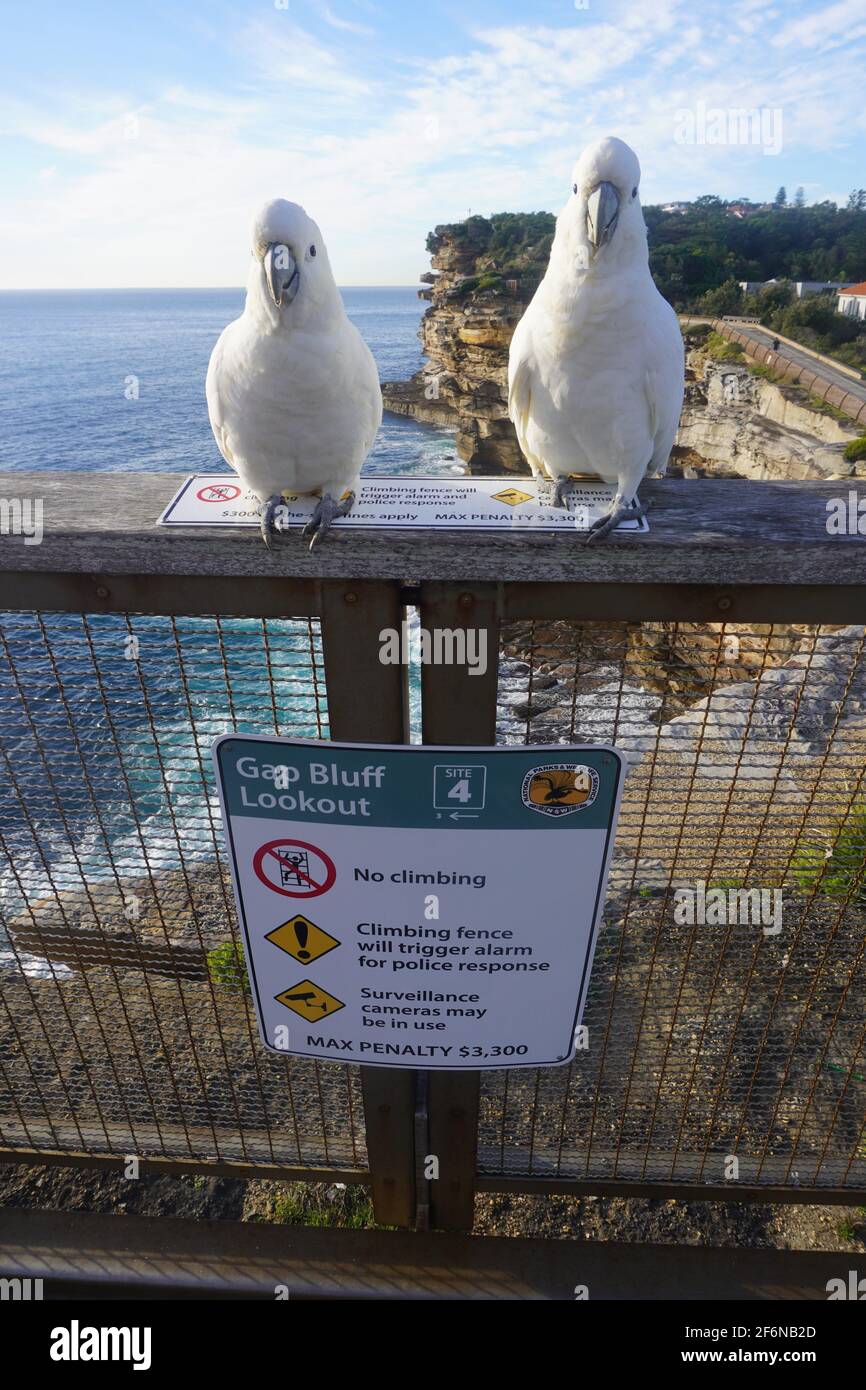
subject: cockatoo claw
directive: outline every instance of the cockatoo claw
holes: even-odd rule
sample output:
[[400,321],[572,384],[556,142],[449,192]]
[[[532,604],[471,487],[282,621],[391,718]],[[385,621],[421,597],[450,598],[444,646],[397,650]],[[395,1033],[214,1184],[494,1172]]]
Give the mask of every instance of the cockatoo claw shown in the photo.
[[275,520],[277,508],[284,503],[280,494],[272,494],[262,508],[260,525],[263,540],[268,549],[273,549],[272,539],[278,532]]
[[652,503],[652,498],[645,503],[632,506],[621,503],[615,504],[608,515],[600,518],[591,524],[585,540],[585,544],[590,544],[606,537],[624,520],[639,519],[645,515]]
[[566,499],[568,494],[576,486],[570,475],[563,475],[557,478],[554,493],[554,499],[553,506],[568,510]]
[[309,548],[311,552],[317,548],[328,531],[334,519],[339,516],[345,516],[350,512],[355,501],[355,491],[347,490],[338,502],[327,492],[319,499],[312,517],[302,530],[303,538],[311,537]]

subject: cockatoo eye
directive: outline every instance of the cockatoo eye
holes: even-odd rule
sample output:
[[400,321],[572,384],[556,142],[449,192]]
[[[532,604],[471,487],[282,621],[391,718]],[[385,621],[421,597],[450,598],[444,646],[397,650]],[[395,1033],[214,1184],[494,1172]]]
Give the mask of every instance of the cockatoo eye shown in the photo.
[[312,244],[309,248],[309,254],[311,258],[315,257],[317,253],[315,244]]
[[578,187],[577,183],[573,183],[573,191],[576,195],[578,191]]
[[633,188],[631,196],[634,198],[637,196],[638,191],[636,186],[635,188]]

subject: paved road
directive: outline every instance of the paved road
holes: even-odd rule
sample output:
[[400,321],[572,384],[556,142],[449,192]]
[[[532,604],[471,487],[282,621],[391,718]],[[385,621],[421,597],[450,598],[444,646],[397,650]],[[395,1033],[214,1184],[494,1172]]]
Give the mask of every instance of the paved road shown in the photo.
[[[788,359],[813,372],[818,372],[821,376],[866,405],[866,382],[860,381],[829,365],[805,349],[795,348],[781,341],[778,350]],[[729,325],[754,342],[765,347],[771,347],[774,335],[772,331],[757,325],[742,323],[736,323]]]

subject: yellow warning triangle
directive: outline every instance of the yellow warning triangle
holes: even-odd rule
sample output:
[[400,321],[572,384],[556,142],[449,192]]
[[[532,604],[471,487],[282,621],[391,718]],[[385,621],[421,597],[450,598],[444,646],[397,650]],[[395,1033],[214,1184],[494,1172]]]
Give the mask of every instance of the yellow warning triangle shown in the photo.
[[313,961],[324,955],[338,945],[339,941],[304,915],[299,913],[282,923],[266,935],[267,939],[302,963]]
[[283,991],[274,998],[307,1021],[314,1022],[322,1019],[344,1007],[344,1003],[307,979],[300,983]]
[[511,487],[492,495],[493,500],[498,500],[512,506],[518,505],[522,502],[532,500],[531,495],[517,488]]

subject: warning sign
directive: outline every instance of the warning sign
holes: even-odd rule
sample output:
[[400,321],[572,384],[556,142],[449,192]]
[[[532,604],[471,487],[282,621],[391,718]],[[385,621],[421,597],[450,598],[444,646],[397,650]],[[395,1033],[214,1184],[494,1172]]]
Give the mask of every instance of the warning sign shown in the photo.
[[323,930],[303,915],[298,914],[265,935],[267,939],[302,963],[316,960],[340,944],[338,940]]
[[[616,489],[596,478],[574,479],[561,507],[554,505],[554,484],[549,480],[522,477],[520,486],[503,486],[503,477],[411,476],[380,476],[371,474],[361,477],[357,498],[349,514],[334,519],[336,529],[505,530],[582,531],[607,514]],[[170,526],[205,526],[260,527],[261,499],[250,490],[229,482],[220,474],[198,474],[187,479],[160,516],[159,524]],[[278,527],[294,533],[308,523],[318,502],[315,497],[285,493]],[[650,529],[645,518],[621,521],[616,529],[621,532],[643,532]]]
[[335,866],[327,854],[313,845],[302,841],[274,840],[259,847],[253,857],[253,868],[258,878],[273,891],[289,897],[315,897],[328,891],[333,885],[336,875]]
[[319,1021],[345,1007],[341,1001],[308,980],[304,980],[299,984],[283,991],[274,998],[284,1006],[308,1021]]
[[[214,757],[250,979],[264,1043],[273,1051],[376,1065],[455,1070],[557,1065],[572,1057],[587,992],[616,824],[624,756],[605,745],[472,747],[383,746],[225,735],[214,744]],[[275,793],[276,769],[282,769],[287,790]]]

